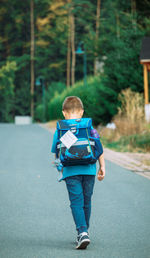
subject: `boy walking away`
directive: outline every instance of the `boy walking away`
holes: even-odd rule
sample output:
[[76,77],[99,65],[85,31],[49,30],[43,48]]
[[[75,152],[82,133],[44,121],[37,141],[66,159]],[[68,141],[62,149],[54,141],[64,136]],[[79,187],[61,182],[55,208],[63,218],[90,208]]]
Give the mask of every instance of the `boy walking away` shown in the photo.
[[101,145],[99,136],[97,132],[92,126],[90,118],[82,118],[84,112],[83,103],[78,97],[74,96],[70,96],[65,99],[62,107],[62,111],[65,119],[57,122],[57,129],[55,132],[51,151],[56,154],[56,158],[57,160],[56,165],[58,170],[62,172],[62,176],[61,180],[65,181],[68,192],[70,203],[70,205],[77,232],[77,242],[76,249],[85,249],[90,242],[88,231],[91,212],[91,198],[93,193],[93,189],[95,181],[96,171],[96,162],[98,159],[100,167],[96,178],[100,181],[104,179],[105,173],[105,166],[103,150]]

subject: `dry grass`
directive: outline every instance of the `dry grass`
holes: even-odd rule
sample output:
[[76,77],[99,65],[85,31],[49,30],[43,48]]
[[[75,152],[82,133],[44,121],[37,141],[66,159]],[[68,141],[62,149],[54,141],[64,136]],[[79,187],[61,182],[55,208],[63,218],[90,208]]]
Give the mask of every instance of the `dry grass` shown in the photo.
[[133,122],[140,120],[144,118],[144,98],[143,94],[139,94],[141,93],[131,91],[131,90],[129,87],[128,89],[122,90],[121,94],[119,94],[119,99],[121,103],[121,108],[119,108],[119,115],[122,115],[126,117],[132,121]]
[[48,122],[47,121],[46,126],[51,129],[52,127],[53,129],[57,127],[56,126],[57,120],[53,120]]
[[138,134],[143,133],[143,132],[146,128],[146,121],[145,123],[144,119],[135,121],[135,122],[129,119],[129,118],[118,116],[116,116],[113,121],[115,123],[116,127],[117,128],[116,133],[121,136],[125,136],[126,134],[126,136],[134,134]]
[[100,133],[106,144],[106,146],[109,146],[113,148],[118,148],[119,150],[130,151],[141,151],[139,150],[145,151],[149,151],[150,147],[150,143],[149,145],[150,139],[150,131],[149,124],[145,122],[144,105],[144,99],[143,94],[140,94],[136,92],[132,92],[131,89],[125,89],[127,90],[123,90],[119,96],[119,99],[121,103],[121,107],[119,108],[118,113],[113,119],[113,121],[116,125],[116,129],[114,130],[106,128],[101,128]]
[[115,116],[113,120],[116,125],[118,133],[121,135],[125,135],[138,134],[142,132],[145,130],[145,126],[146,124],[144,114],[144,99],[143,94],[137,93],[139,92],[133,92],[130,88],[128,89],[123,90],[119,96],[119,99],[121,103],[121,107],[119,108],[117,116]]

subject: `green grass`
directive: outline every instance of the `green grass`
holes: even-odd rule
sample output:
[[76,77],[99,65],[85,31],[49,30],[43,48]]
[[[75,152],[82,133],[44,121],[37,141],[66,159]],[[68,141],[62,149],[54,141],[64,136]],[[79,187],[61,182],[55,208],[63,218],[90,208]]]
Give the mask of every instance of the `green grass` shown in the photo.
[[101,139],[104,146],[105,147],[121,152],[128,152],[126,151],[135,152],[149,152],[150,150],[150,133],[145,133],[147,134],[137,135],[123,136],[117,141],[111,141],[106,138],[107,137],[102,137]]

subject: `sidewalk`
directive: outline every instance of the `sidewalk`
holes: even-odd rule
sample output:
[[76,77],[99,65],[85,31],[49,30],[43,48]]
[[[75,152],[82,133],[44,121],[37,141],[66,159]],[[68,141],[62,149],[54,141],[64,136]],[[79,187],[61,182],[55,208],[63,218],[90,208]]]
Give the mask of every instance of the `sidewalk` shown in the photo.
[[[128,153],[130,152],[125,153],[117,152],[113,150],[106,148],[104,148],[104,151],[105,159],[110,161],[116,164],[129,170],[147,178],[150,179],[150,153]],[[53,121],[48,123],[42,124],[40,124],[40,126],[54,133],[55,131],[56,125],[56,121]]]
[[150,167],[149,165],[145,165],[144,163],[150,161],[150,154],[148,153],[122,153],[118,152],[105,148],[104,147],[105,159],[115,163],[138,174],[145,177],[150,179]]

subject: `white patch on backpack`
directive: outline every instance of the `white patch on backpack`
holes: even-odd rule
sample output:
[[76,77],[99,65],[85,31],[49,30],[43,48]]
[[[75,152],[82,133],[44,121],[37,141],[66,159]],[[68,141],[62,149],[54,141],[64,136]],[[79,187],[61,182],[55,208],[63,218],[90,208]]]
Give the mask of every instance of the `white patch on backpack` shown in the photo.
[[67,148],[68,149],[79,139],[69,130],[60,138],[60,140]]

